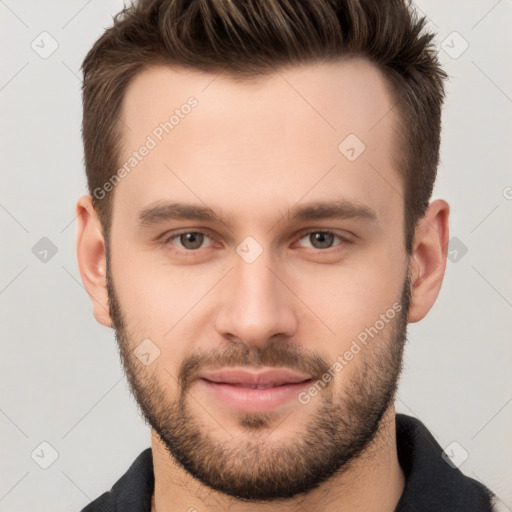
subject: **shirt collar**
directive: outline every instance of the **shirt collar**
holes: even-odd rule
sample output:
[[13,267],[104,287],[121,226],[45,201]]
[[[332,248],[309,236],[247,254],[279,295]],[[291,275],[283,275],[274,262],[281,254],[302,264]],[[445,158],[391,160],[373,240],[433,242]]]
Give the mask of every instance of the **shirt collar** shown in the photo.
[[[396,417],[396,433],[398,458],[406,479],[405,489],[394,512],[445,512],[492,512],[492,493],[481,483],[464,475],[460,470],[450,465],[442,456],[443,450],[422,422],[416,418],[398,413]],[[133,512],[150,512],[152,495],[154,490],[153,460],[151,448],[146,448],[136,459],[125,474],[116,482],[110,491],[98,498],[97,503],[105,508],[90,508],[90,512],[97,510],[119,512],[129,510]]]

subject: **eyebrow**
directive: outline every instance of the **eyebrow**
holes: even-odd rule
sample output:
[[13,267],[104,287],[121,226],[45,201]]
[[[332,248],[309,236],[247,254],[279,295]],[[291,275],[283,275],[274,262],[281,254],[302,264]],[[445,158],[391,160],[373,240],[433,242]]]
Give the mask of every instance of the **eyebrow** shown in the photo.
[[[374,209],[369,206],[344,200],[339,201],[315,202],[294,206],[281,213],[278,218],[279,223],[285,216],[291,221],[301,221],[318,220],[331,218],[336,219],[359,219],[371,222],[376,222],[378,217]],[[147,227],[171,220],[196,220],[208,222],[218,221],[229,226],[236,217],[214,212],[210,207],[178,202],[159,202],[155,204],[151,204],[141,210],[138,215],[139,224],[143,227]]]

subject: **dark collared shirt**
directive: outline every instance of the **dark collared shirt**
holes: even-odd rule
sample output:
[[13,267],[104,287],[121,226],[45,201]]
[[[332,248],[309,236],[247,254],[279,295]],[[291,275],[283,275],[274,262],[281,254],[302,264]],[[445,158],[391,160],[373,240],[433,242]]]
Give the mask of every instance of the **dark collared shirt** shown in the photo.
[[[448,463],[442,456],[443,450],[429,431],[418,419],[402,414],[396,414],[396,430],[398,458],[406,478],[405,489],[394,512],[493,512],[494,494],[481,483],[464,475],[461,471]],[[151,502],[154,486],[153,462],[151,448],[147,448],[140,454],[127,471],[114,485],[111,490],[103,494],[83,509],[81,512],[151,512]]]

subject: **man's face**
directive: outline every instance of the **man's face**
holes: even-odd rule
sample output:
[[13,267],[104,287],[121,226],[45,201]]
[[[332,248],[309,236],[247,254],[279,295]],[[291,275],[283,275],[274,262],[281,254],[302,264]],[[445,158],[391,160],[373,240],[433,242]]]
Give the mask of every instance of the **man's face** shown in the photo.
[[[157,67],[138,74],[126,92],[122,115],[125,126],[120,167],[138,150],[137,163],[115,187],[108,270],[111,312],[128,378],[146,419],[177,462],[204,484],[233,496],[259,500],[289,497],[309,490],[338,471],[346,470],[350,462],[368,447],[393,399],[400,370],[409,302],[408,259],[404,249],[403,183],[396,169],[393,103],[381,74],[363,59],[284,70],[258,81],[238,83],[223,77]],[[212,216],[199,218],[176,207],[176,203],[208,210]],[[193,108],[181,108],[191,96],[196,99]],[[172,128],[163,124],[178,109]]]

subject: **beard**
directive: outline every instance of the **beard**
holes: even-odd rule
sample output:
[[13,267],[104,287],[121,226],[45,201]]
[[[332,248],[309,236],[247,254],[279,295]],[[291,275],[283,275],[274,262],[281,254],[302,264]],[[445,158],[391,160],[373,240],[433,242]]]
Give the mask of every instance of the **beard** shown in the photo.
[[[334,475],[346,472],[371,444],[378,434],[382,418],[394,400],[402,367],[402,358],[407,332],[407,315],[410,303],[410,280],[405,278],[400,301],[402,308],[390,322],[388,333],[382,332],[363,347],[355,362],[355,370],[338,395],[333,394],[334,385],[339,379],[334,379],[312,399],[316,407],[303,427],[295,423],[289,438],[271,441],[271,434],[287,419],[277,412],[238,414],[237,419],[244,436],[222,440],[212,434],[217,426],[215,420],[204,414],[212,423],[213,429],[197,418],[197,403],[188,391],[201,370],[229,366],[268,366],[292,368],[313,376],[312,383],[322,379],[331,365],[317,354],[304,351],[285,341],[270,340],[264,346],[248,346],[242,343],[232,343],[210,352],[195,353],[181,361],[177,379],[177,397],[171,397],[164,381],[148,370],[132,353],[140,338],[129,332],[107,263],[107,283],[112,324],[115,329],[121,360],[133,394],[146,422],[160,438],[172,458],[188,473],[207,487],[243,501],[267,502],[286,499],[309,492]],[[196,413],[190,408],[196,405]]]

